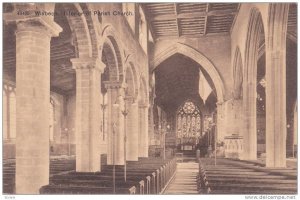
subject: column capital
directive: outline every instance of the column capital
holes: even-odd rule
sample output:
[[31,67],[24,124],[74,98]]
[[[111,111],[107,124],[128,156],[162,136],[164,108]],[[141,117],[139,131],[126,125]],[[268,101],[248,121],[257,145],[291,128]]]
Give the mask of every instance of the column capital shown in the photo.
[[136,99],[132,96],[126,96],[125,98],[125,102],[132,104],[136,103]]
[[71,59],[72,65],[73,65],[72,68],[75,69],[96,69],[100,71],[101,73],[105,70],[104,69],[106,66],[102,61],[97,58],[93,58],[88,57],[84,58],[77,58]]
[[105,88],[108,89],[122,89],[127,87],[124,85],[125,84],[118,81],[104,81]]
[[[54,17],[53,16],[38,15],[34,12],[37,11],[41,12],[46,9],[41,7],[37,5],[33,5],[28,3],[25,4],[23,3],[21,4],[15,4],[14,7],[15,8],[13,12],[9,13],[4,13],[3,16],[5,22],[8,23],[16,23],[17,25],[17,32],[32,30],[38,32],[42,29],[49,34],[50,37],[58,37],[60,32],[62,32],[63,29],[54,21]],[[21,10],[22,7],[23,11],[27,13],[23,15],[18,14]],[[51,8],[47,8],[48,11],[48,9],[53,10],[53,14],[54,12],[54,7],[55,3]]]

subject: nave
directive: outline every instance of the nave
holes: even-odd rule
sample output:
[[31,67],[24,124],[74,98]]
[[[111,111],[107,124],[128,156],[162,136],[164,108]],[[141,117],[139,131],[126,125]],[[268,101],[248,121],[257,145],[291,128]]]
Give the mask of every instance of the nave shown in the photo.
[[[183,193],[195,192],[194,176],[198,193],[276,193],[294,193],[298,151],[297,68],[297,3],[89,3],[4,3],[3,8],[3,159],[4,166],[3,179],[5,192],[15,194],[159,194],[166,192]],[[136,13],[131,16],[88,15],[93,10],[101,10]],[[195,156],[198,152],[203,161],[197,173]],[[63,15],[35,16],[40,10]],[[184,181],[190,182],[193,186],[181,191]],[[28,16],[19,15],[19,10],[28,10]],[[67,15],[63,13],[87,13],[84,15]],[[212,165],[211,160],[217,157],[217,166]],[[249,178],[250,183],[244,184],[241,179]],[[269,188],[258,183],[268,183]]]

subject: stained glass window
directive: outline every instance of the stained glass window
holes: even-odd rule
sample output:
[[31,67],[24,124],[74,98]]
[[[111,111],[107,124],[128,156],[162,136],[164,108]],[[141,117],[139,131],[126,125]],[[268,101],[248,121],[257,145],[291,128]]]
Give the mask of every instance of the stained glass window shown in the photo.
[[188,100],[180,108],[177,113],[177,137],[180,138],[186,138],[197,137],[201,136],[201,121],[200,112],[198,108],[192,101]]
[[185,102],[184,106],[183,107],[183,111],[188,114],[192,114],[195,110],[195,105],[191,102]]

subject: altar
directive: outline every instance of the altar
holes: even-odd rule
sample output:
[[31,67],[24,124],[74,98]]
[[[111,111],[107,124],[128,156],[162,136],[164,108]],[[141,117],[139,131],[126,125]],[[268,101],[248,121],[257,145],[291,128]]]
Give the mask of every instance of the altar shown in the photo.
[[195,145],[181,145],[181,150],[184,151],[191,151],[195,149]]

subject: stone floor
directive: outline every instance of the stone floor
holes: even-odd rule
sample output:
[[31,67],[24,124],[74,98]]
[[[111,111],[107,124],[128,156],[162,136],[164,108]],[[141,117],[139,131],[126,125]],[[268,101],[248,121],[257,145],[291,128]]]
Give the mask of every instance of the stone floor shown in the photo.
[[198,194],[197,187],[196,177],[198,173],[199,168],[197,163],[195,161],[191,161],[189,162],[177,163],[177,171],[173,179],[168,186],[165,191],[164,194],[172,195],[179,194]]

